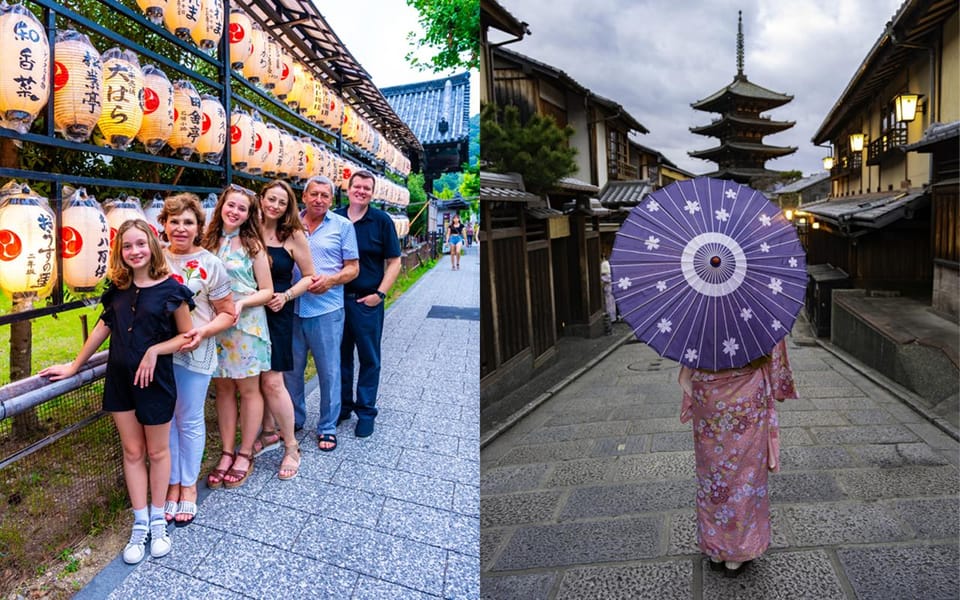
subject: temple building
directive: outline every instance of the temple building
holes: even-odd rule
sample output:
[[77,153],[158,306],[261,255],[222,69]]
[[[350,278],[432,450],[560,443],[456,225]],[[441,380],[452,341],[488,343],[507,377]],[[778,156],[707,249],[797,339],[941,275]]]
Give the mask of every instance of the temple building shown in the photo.
[[691,132],[720,139],[719,145],[703,150],[688,152],[690,156],[716,162],[718,170],[705,174],[711,177],[726,179],[749,184],[754,178],[774,176],[778,173],[765,168],[765,161],[794,153],[797,147],[772,146],[763,143],[763,137],[788,129],[794,125],[794,121],[775,121],[759,113],[784,105],[792,100],[793,96],[777,93],[750,82],[743,71],[744,53],[742,18],[742,12],[738,16],[737,59],[737,74],[732,83],[706,98],[691,104],[694,109],[710,112],[720,113],[721,117],[706,125],[690,128]]

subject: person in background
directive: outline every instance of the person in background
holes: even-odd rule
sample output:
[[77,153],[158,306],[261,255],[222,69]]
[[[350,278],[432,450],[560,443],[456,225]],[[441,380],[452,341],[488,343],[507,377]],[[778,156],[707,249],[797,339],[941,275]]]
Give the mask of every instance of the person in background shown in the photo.
[[[387,294],[399,275],[401,266],[401,249],[393,222],[389,215],[371,205],[375,183],[374,175],[365,169],[353,173],[348,182],[349,205],[338,209],[334,212],[349,219],[354,225],[359,253],[359,275],[344,286],[344,328],[340,351],[340,371],[341,401],[337,423],[348,420],[352,412],[356,412],[358,420],[355,429],[355,437],[368,437],[373,433],[381,364],[381,342],[385,312],[383,304]],[[356,394],[353,389],[355,350],[359,361]]]
[[466,228],[466,232],[467,246],[468,248],[472,246],[474,237],[474,224],[472,221],[467,224]]
[[[159,242],[146,220],[127,220],[119,227],[110,251],[108,277],[111,283],[101,298],[104,311],[73,362],[42,369],[39,374],[54,381],[74,376],[109,336],[111,340],[104,384],[103,410],[111,413],[122,444],[124,477],[134,513],[134,523],[129,541],[122,554],[124,562],[135,565],[144,559],[148,537],[151,557],[157,558],[167,555],[171,549],[162,501],[166,492],[170,473],[170,425],[176,400],[176,388],[171,354],[191,341],[185,334],[193,328],[189,313],[193,306],[192,295],[188,289],[171,278]],[[152,503],[148,513],[148,491]]]
[[617,309],[612,290],[612,275],[610,263],[606,255],[603,255],[600,267],[600,275],[602,284],[602,288],[605,304],[605,309],[609,317],[610,323],[616,322],[617,318]]
[[[351,221],[330,211],[334,196],[333,182],[324,176],[314,176],[307,180],[303,193],[304,210],[299,215],[305,230],[315,271],[307,292],[296,300],[295,315],[293,322],[293,369],[284,373],[284,382],[294,402],[295,430],[305,426],[306,414],[304,379],[307,350],[312,353],[318,376],[320,396],[320,415],[317,425],[318,450],[325,452],[333,451],[337,447],[336,422],[340,412],[340,345],[343,334],[344,314],[343,285],[357,277],[359,256],[355,231]],[[298,281],[304,276],[295,272],[294,279]]]
[[446,237],[446,241],[449,246],[451,260],[452,270],[459,270],[461,251],[464,238],[464,226],[461,224],[459,215],[455,214],[447,228]]

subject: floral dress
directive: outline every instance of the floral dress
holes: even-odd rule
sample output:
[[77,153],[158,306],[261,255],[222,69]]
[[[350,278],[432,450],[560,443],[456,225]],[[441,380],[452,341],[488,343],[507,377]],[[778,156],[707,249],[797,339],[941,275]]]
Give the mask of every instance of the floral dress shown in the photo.
[[[270,370],[271,362],[271,342],[269,336],[265,310],[263,306],[251,307],[244,306],[237,324],[217,335],[217,353],[219,360],[219,365],[214,377],[241,379],[258,375],[262,372]],[[253,269],[253,260],[242,246],[236,250],[231,250],[231,243],[236,234],[224,237],[224,242],[217,255],[222,261],[230,277],[234,303],[256,292],[258,288]]]
[[694,370],[690,372],[691,395],[684,393],[681,422],[693,421],[697,480],[697,539],[702,552],[717,560],[742,562],[756,558],[766,550],[770,542],[769,501],[767,483],[768,471],[779,471],[779,430],[774,401],[797,397],[784,343],[782,339],[773,350],[770,359],[760,366],[714,372]]
[[[232,293],[231,280],[224,267],[222,261],[209,251],[201,248],[196,252],[185,254],[174,254],[167,249],[164,254],[172,271],[171,277],[186,286],[192,292],[195,306],[191,314],[194,327],[200,327],[212,321],[217,316],[212,301],[227,297]],[[176,352],[173,357],[173,362],[191,371],[207,375],[213,374],[218,364],[216,341],[212,338],[206,338],[200,342],[200,346],[190,352]]]

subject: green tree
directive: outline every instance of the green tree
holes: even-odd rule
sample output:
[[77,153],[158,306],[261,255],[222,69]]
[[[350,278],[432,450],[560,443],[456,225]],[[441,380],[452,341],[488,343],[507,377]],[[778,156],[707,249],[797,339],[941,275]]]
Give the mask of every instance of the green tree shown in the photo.
[[410,198],[407,210],[407,215],[411,224],[410,235],[421,235],[425,232],[427,222],[426,213],[427,195],[424,188],[424,175],[421,171],[420,173],[411,173],[407,180],[407,188],[410,194]]
[[[413,48],[404,58],[418,70],[429,70],[435,72],[461,68],[472,70],[479,68],[479,50],[480,26],[479,3],[474,0],[407,0],[407,5],[416,9],[419,14],[419,20],[422,30],[418,32],[409,32],[407,36],[408,42]],[[422,47],[437,51],[428,61],[421,61],[413,55]]]
[[550,116],[534,115],[525,123],[521,124],[519,109],[513,105],[504,107],[501,120],[497,120],[498,109],[489,103],[481,111],[482,142],[480,146],[481,158],[493,172],[518,172],[522,175],[527,191],[538,194],[545,191],[561,178],[574,173],[577,169],[574,159],[577,150],[569,146],[569,140],[575,131],[569,125],[561,129]]

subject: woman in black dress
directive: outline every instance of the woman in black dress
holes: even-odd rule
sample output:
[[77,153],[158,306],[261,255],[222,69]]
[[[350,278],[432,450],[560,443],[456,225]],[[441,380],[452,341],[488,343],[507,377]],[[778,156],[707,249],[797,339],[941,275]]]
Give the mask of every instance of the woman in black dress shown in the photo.
[[[285,453],[277,476],[283,481],[296,477],[300,461],[299,447],[294,436],[293,404],[284,384],[282,373],[293,368],[292,342],[292,321],[294,310],[294,299],[305,293],[310,284],[314,269],[307,240],[298,215],[294,193],[286,181],[276,180],[264,185],[260,194],[262,222],[261,229],[270,256],[274,295],[267,305],[267,320],[272,343],[271,370],[261,373],[261,389],[267,404],[260,441],[263,448],[284,439]],[[291,285],[294,266],[298,267],[303,276],[296,285]]]

